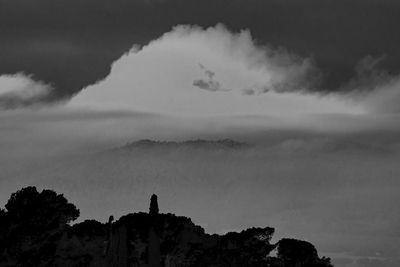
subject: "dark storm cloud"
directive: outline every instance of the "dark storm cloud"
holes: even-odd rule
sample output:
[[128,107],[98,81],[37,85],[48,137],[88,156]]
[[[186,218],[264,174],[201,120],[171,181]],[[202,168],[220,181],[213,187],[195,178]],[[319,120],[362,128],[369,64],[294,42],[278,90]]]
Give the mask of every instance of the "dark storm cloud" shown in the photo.
[[[161,1],[135,0],[118,0],[114,1],[96,0],[81,1],[77,0],[62,1],[46,0],[0,0],[0,74],[11,74],[23,72],[54,87],[53,92],[33,101],[48,101],[68,98],[77,93],[84,87],[105,78],[109,74],[111,64],[135,44],[143,45],[170,30],[172,26],[180,24],[196,24],[204,27],[213,26],[220,22],[234,31],[248,28],[259,43],[286,48],[301,56],[312,57],[323,74],[322,83],[318,90],[328,91],[337,90],[347,90],[345,85],[357,74],[356,67],[358,62],[369,55],[375,58],[383,55],[387,56],[379,63],[382,69],[395,74],[400,70],[400,38],[397,27],[400,23],[400,2],[392,0],[344,0],[340,1],[326,0],[285,1],[277,0],[168,0]],[[13,106],[31,103],[18,103],[18,97],[10,100],[2,99],[2,103],[11,101]]]

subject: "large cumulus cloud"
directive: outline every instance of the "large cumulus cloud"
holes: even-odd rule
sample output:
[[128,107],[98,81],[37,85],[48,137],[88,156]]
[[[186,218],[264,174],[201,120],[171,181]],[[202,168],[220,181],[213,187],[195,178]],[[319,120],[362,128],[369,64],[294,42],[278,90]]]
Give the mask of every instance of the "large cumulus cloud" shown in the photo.
[[[213,27],[205,28],[198,26],[180,25],[139,49],[135,47],[128,53],[113,63],[111,73],[105,80],[87,88],[71,100],[70,106],[86,106],[104,109],[121,109],[149,111],[172,114],[189,115],[241,115],[245,114],[294,115],[309,113],[353,113],[361,111],[330,96],[321,98],[315,95],[298,93],[309,90],[315,84],[317,75],[313,61],[309,58],[304,58],[286,50],[273,48],[265,45],[258,45],[248,30],[233,32],[220,23]],[[197,78],[203,76],[203,80]]]
[[259,44],[269,44],[275,47],[283,47],[303,57],[313,57],[322,73],[321,86],[310,89],[326,92],[342,90],[343,86],[356,75],[355,64],[368,55],[376,56],[387,55],[382,64],[382,68],[397,73],[399,69],[400,55],[398,48],[400,40],[397,33],[400,5],[398,1],[363,0],[323,1],[318,0],[290,1],[267,0],[231,1],[227,4],[225,0],[176,0],[158,1],[136,0],[132,1],[120,0],[111,2],[107,0],[92,0],[84,1],[18,0],[12,1],[0,0],[0,74],[14,74],[20,72],[31,74],[36,79],[52,85],[55,89],[48,96],[37,100],[47,102],[71,97],[83,88],[104,78],[109,74],[111,64],[131,48],[133,44],[144,45],[179,24],[194,24],[206,27],[222,22],[235,32],[248,27]]

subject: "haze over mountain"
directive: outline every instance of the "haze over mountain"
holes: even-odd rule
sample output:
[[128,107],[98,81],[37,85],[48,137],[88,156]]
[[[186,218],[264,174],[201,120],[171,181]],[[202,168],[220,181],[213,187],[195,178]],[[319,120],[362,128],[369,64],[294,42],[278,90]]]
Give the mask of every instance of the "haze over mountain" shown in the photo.
[[376,139],[375,146],[368,141],[371,137],[358,135],[353,139],[347,135],[332,137],[305,134],[301,137],[285,131],[273,134],[249,145],[240,141],[211,139],[173,142],[148,140],[128,142],[127,145],[105,146],[98,152],[81,152],[59,157],[44,156],[20,159],[15,167],[13,162],[2,166],[2,197],[19,186],[31,183],[43,188],[50,187],[63,193],[81,208],[81,220],[92,218],[106,222],[111,210],[116,218],[133,210],[145,209],[149,194],[155,192],[163,199],[162,208],[178,214],[185,214],[210,232],[224,233],[231,230],[238,230],[254,226],[268,226],[276,227],[275,241],[284,236],[289,236],[310,241],[325,255],[332,256],[334,264],[340,259],[361,259],[379,248],[379,260],[397,257],[398,237],[392,233],[397,227],[396,207],[387,205],[398,200],[397,187],[400,171],[397,167],[400,157],[397,149]]

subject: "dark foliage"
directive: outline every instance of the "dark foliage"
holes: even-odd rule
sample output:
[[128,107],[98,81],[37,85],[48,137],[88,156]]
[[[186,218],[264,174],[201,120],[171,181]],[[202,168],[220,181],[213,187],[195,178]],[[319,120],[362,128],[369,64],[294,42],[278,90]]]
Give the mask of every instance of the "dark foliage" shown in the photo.
[[[319,258],[316,249],[309,242],[292,239],[282,239],[276,244],[269,243],[275,230],[269,227],[261,228],[251,228],[238,233],[233,232],[222,235],[208,235],[201,227],[194,224],[189,218],[167,214],[159,214],[157,199],[156,195],[152,195],[149,213],[135,213],[124,216],[115,222],[111,218],[108,224],[103,224],[94,220],[88,220],[72,226],[67,224],[79,217],[79,211],[61,195],[49,190],[37,191],[35,187],[26,187],[11,195],[5,210],[0,209],[0,267],[11,266],[124,266],[147,266],[152,255],[157,255],[157,261],[152,263],[154,266],[211,267],[332,267],[329,258]],[[277,257],[268,256],[275,248],[278,252]]]
[[330,260],[327,258],[319,259],[317,251],[311,243],[305,241],[293,239],[285,238],[278,241],[278,257],[283,261],[284,265],[288,267],[303,266],[315,267],[330,266]]
[[80,213],[78,209],[73,204],[69,203],[65,197],[61,194],[58,194],[51,190],[44,190],[39,193],[35,187],[26,187],[12,194],[10,198],[5,206],[7,211],[6,214],[11,223],[24,224],[29,225],[29,230],[35,231],[43,229],[52,228],[64,225],[78,218]]
[[86,236],[87,237],[100,236],[104,236],[107,234],[107,230],[105,225],[95,220],[85,220],[84,222],[77,224],[73,225],[71,231],[73,234],[82,237]]
[[12,194],[6,205],[6,210],[0,211],[0,223],[1,227],[0,236],[1,243],[0,258],[10,263],[9,265],[36,266],[41,262],[50,262],[55,253],[57,243],[61,237],[64,229],[68,223],[76,219],[79,215],[79,210],[72,204],[67,201],[63,195],[60,195],[50,190],[44,190],[39,193],[35,187],[26,187]]

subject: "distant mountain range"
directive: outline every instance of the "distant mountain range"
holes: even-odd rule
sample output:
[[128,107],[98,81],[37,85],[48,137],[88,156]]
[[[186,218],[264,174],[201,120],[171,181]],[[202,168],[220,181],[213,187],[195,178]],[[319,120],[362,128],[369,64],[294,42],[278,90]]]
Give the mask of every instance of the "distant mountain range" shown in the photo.
[[239,142],[231,139],[207,140],[202,139],[190,140],[180,142],[170,141],[160,141],[145,139],[129,143],[119,148],[124,150],[137,149],[157,148],[164,149],[183,149],[187,148],[194,149],[219,150],[243,149],[251,147],[251,145],[243,142]]

